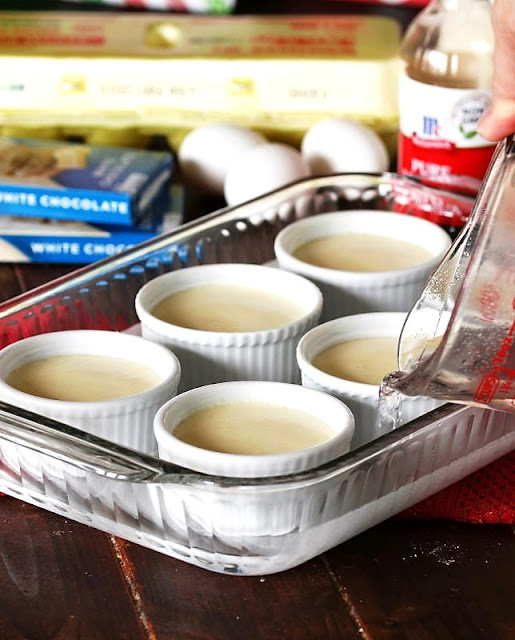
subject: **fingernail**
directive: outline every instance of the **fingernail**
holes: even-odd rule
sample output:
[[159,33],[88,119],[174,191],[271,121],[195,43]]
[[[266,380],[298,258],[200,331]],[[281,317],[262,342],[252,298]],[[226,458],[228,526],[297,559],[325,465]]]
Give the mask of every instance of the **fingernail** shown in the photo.
[[480,118],[478,122],[477,129],[480,135],[484,137],[484,133],[487,133],[488,126],[490,118],[492,112],[492,108],[490,105],[483,113]]

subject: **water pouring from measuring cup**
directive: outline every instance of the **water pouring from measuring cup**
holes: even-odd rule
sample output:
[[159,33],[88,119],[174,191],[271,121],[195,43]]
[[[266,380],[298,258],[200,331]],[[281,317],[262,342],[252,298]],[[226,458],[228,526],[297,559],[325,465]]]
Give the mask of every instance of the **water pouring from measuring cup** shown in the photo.
[[513,134],[498,145],[467,223],[436,270],[408,315],[401,333],[398,350],[399,371],[386,377],[382,386],[383,395],[396,392],[411,396],[420,395],[448,401],[485,407],[515,413],[515,140]]

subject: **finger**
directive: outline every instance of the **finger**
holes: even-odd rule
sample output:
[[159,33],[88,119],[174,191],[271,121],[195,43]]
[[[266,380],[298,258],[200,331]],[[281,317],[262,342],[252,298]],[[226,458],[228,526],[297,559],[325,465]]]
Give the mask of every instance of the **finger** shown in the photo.
[[515,131],[515,0],[494,0],[492,11],[492,22],[495,36],[494,57],[493,92],[493,100],[491,108],[484,114],[478,125],[479,132],[485,139],[497,141]]

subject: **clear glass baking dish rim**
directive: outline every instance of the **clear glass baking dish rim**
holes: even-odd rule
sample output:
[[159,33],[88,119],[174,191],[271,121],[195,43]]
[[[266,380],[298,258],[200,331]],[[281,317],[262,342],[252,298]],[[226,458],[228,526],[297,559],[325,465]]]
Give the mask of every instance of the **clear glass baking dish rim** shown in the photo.
[[235,478],[203,474],[124,447],[60,422],[0,401],[1,439],[31,450],[82,470],[116,481],[166,485],[172,484],[193,487],[209,487],[229,491],[273,492],[287,488],[292,490],[320,483],[340,475],[351,473],[365,462],[387,454],[389,450],[396,449],[415,435],[421,436],[425,430],[433,431],[437,422],[454,417],[472,408],[448,403],[372,441],[320,466],[297,473],[265,478]]

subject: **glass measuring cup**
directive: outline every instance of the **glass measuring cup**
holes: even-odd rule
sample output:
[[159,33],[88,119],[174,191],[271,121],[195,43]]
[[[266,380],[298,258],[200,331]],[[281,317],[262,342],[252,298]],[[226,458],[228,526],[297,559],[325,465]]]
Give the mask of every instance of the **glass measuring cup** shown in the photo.
[[468,221],[433,275],[407,317],[399,339],[398,356],[400,370],[384,379],[383,387],[408,395],[423,395],[454,402],[482,406],[515,413],[515,138],[510,136],[498,145]]

